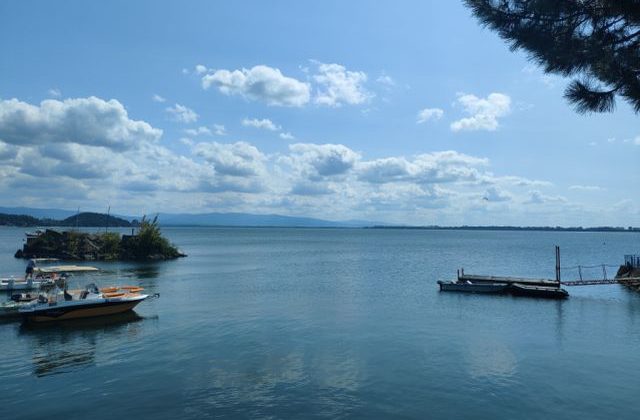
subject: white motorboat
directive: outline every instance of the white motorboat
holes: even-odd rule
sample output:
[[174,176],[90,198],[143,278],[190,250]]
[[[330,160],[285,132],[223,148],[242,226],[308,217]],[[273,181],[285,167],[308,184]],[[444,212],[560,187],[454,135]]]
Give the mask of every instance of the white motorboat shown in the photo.
[[146,294],[141,294],[142,288],[131,286],[108,288],[100,290],[95,284],[90,284],[84,290],[68,291],[57,290],[53,293],[41,294],[36,301],[20,307],[19,312],[28,322],[39,322],[56,321],[109,315],[128,311],[133,309],[138,304],[150,296]]

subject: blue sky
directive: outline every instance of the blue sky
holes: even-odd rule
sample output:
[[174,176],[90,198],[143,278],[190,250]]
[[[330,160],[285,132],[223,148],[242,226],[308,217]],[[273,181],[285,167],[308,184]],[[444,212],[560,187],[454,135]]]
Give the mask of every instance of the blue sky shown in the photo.
[[103,210],[109,205],[116,213],[137,215],[143,212],[244,212],[310,216],[337,220],[358,219],[415,224],[640,225],[639,196],[640,118],[622,101],[613,114],[577,115],[561,96],[567,79],[545,75],[520,52],[514,53],[492,32],[482,28],[459,1],[371,2],[150,2],[25,1],[0,3],[0,205]]

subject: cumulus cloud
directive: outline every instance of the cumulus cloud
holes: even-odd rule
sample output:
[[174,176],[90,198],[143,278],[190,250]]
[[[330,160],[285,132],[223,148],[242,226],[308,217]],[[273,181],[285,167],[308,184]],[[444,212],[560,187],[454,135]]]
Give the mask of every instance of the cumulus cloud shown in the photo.
[[246,118],[242,120],[242,125],[245,126],[268,130],[269,131],[279,131],[281,128],[268,119],[256,119],[258,118],[250,119]]
[[172,115],[172,117],[175,121],[183,123],[192,123],[198,120],[199,116],[196,112],[189,108],[185,106],[176,103],[173,107],[167,107],[165,111]]
[[238,142],[230,144],[213,143],[200,143],[194,146],[194,151],[197,156],[203,157],[206,161],[212,165],[217,174],[239,177],[256,176],[264,171],[264,163],[267,157],[259,151],[256,147],[245,142]]
[[199,75],[207,72],[207,68],[203,65],[199,64],[195,66],[195,73]]
[[279,134],[279,137],[284,140],[294,140],[295,138],[291,133],[287,132],[283,132]]
[[539,191],[535,190],[534,191],[530,191],[529,196],[527,200],[525,200],[525,204],[534,204],[555,203],[566,203],[567,201],[566,197],[559,196],[545,195]]
[[116,100],[106,101],[96,97],[66,99],[62,101],[52,99],[43,101],[37,106],[14,99],[0,101],[0,140],[8,144],[21,145],[33,145],[53,143],[73,143],[105,147],[117,150],[131,149],[142,142],[158,140],[162,134],[162,130],[157,129],[145,122],[130,119],[124,106]]
[[368,101],[373,95],[364,88],[364,84],[367,80],[366,73],[359,71],[348,71],[344,66],[337,64],[318,63],[317,74],[313,75],[313,79],[318,85],[314,101],[318,104],[334,107],[338,107],[344,104],[354,105],[363,103]]
[[162,103],[166,102],[166,99],[163,97],[157,94],[155,94],[152,96],[152,100],[155,102]]
[[185,129],[184,131],[186,134],[194,137],[204,135],[212,135],[212,132],[208,127],[204,126],[200,126],[200,127],[189,129]]
[[269,105],[278,106],[300,107],[308,103],[310,99],[310,85],[293,78],[284,76],[279,69],[261,65],[257,65],[250,69],[244,69],[231,71],[223,69],[209,72],[202,77],[202,87],[206,90],[212,86],[217,87],[219,91],[227,95],[238,95],[251,100],[263,101]]
[[478,168],[488,164],[488,160],[467,155],[453,151],[443,151],[417,155],[410,159],[403,157],[390,157],[360,163],[358,169],[358,176],[360,180],[376,184],[380,184],[396,182],[413,182],[424,184],[460,182],[480,182],[482,178]]
[[450,126],[451,130],[455,132],[462,131],[473,131],[480,130],[495,131],[499,126],[498,119],[508,114],[511,110],[511,100],[509,96],[501,93],[492,93],[486,98],[480,98],[471,94],[463,94],[458,96],[457,103],[462,106],[464,110],[469,116],[453,122]]
[[437,108],[426,108],[418,112],[417,117],[417,124],[421,124],[431,120],[437,120],[441,119],[444,113],[443,109]]
[[219,136],[223,136],[227,134],[226,130],[224,125],[219,124],[215,124],[213,125],[214,133]]
[[302,173],[311,178],[326,177],[344,174],[354,167],[355,163],[360,159],[360,155],[344,145],[336,144],[321,144],[297,143],[289,146],[290,153],[289,162]]
[[493,186],[487,189],[484,194],[482,198],[486,201],[491,202],[503,202],[512,200],[512,195],[505,191],[497,187]]
[[48,92],[49,96],[56,97],[56,98],[61,96],[61,91],[57,88],[51,88],[53,89],[49,89]]

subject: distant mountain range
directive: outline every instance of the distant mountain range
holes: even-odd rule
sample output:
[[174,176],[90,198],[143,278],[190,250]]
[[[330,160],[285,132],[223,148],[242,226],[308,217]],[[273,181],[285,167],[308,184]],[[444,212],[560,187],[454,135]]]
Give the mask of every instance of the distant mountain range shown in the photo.
[[47,217],[36,217],[29,215],[6,214],[0,212],[0,226],[41,227],[94,227],[98,226],[121,227],[126,227],[137,226],[137,224],[120,218],[104,214],[86,212],[73,215],[61,220]]
[[[313,218],[276,215],[263,215],[243,213],[158,213],[158,220],[161,226],[217,226],[240,227],[298,227],[321,228],[371,228],[394,229],[459,230],[545,231],[606,232],[614,231],[621,232],[639,232],[640,228],[636,227],[612,227],[604,226],[598,227],[518,226],[404,226],[385,224],[377,222],[356,220],[346,221],[331,221]],[[58,221],[57,226],[75,226],[77,211],[54,209],[42,209],[23,207],[0,207],[0,213],[4,213],[4,219],[0,216],[0,225],[23,226],[53,226],[52,222]],[[105,226],[106,215],[98,213],[80,213],[78,226],[85,227],[90,226],[101,227]],[[114,227],[135,226],[141,217],[118,215],[111,215],[109,219],[109,226]],[[153,213],[147,216],[153,218],[157,214]],[[36,218],[41,220],[31,220],[26,217]]]
[[[178,214],[170,213],[158,213],[158,220],[161,226],[230,226],[283,227],[361,227],[377,225],[378,223],[363,221],[331,221],[312,218],[275,215],[262,215],[243,213],[202,213],[198,214],[182,213]],[[54,209],[42,209],[23,207],[0,207],[0,213],[8,215],[23,215],[41,219],[52,219],[59,220],[68,218],[72,220],[72,226],[77,212],[68,210]],[[129,222],[142,219],[138,217],[121,215],[112,216]],[[104,226],[104,214],[95,219],[96,226]],[[154,212],[147,217],[156,217]],[[88,225],[80,223],[79,227]],[[13,224],[22,226],[24,224]],[[109,224],[115,227],[116,224]]]

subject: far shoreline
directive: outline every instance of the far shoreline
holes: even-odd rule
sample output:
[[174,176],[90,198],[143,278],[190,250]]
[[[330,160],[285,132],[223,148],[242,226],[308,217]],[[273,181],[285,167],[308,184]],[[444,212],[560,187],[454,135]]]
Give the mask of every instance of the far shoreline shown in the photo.
[[[640,228],[636,227],[610,227],[606,226],[598,227],[557,227],[542,226],[538,227],[534,226],[474,226],[470,225],[456,226],[403,226],[383,225],[361,226],[306,226],[302,225],[292,226],[270,225],[220,225],[198,224],[158,224],[162,228],[213,228],[236,229],[307,229],[320,230],[324,229],[337,230],[420,230],[443,231],[526,231],[549,232],[568,232],[633,233],[640,233]],[[78,228],[67,226],[31,226],[9,225],[0,225],[0,228],[21,228],[26,229],[41,228],[45,229],[62,230],[105,229],[105,226],[81,226]],[[110,226],[109,230],[126,229],[131,229],[128,227]]]

